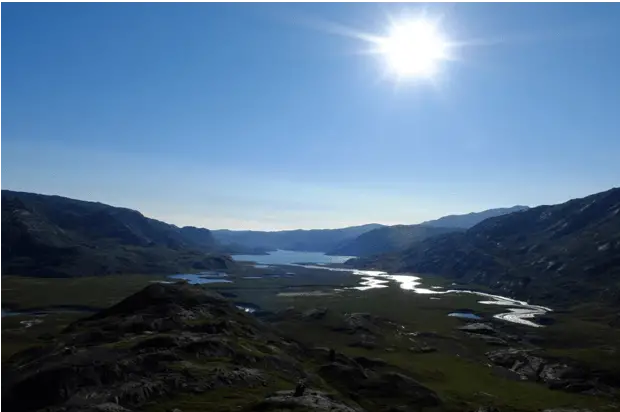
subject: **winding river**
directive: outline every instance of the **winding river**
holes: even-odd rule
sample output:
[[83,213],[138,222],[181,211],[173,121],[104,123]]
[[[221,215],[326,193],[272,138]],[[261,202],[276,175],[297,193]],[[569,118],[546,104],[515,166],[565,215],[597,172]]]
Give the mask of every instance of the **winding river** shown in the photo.
[[438,295],[445,294],[473,294],[486,299],[477,302],[483,304],[503,306],[507,307],[508,312],[501,313],[494,315],[495,318],[532,327],[543,327],[543,325],[538,324],[530,320],[538,316],[543,315],[553,310],[547,307],[536,305],[532,305],[525,302],[502,296],[477,291],[458,289],[451,289],[445,290],[439,287],[434,287],[431,289],[421,287],[422,281],[421,277],[410,275],[393,275],[383,271],[359,270],[355,269],[335,268],[329,268],[324,266],[304,265],[299,265],[308,268],[313,268],[340,271],[348,271],[354,274],[362,277],[360,285],[351,289],[366,290],[387,287],[391,280],[399,284],[401,289],[413,291],[418,294]]
[[[387,287],[390,282],[396,282],[402,289],[411,291],[418,294],[434,295],[455,294],[473,294],[485,299],[477,301],[481,304],[504,306],[507,311],[494,315],[495,318],[510,322],[533,327],[544,327],[530,320],[553,310],[547,307],[529,304],[526,302],[488,293],[459,289],[444,289],[439,287],[425,288],[421,286],[422,282],[421,277],[410,275],[397,275],[382,271],[364,270],[328,267],[324,265],[331,263],[341,263],[351,257],[328,256],[321,253],[309,252],[275,251],[267,255],[254,255],[234,256],[235,260],[256,262],[257,264],[288,265],[303,267],[313,269],[348,272],[361,277],[360,285],[352,288],[360,291]],[[316,264],[298,263],[295,262],[312,262]]]

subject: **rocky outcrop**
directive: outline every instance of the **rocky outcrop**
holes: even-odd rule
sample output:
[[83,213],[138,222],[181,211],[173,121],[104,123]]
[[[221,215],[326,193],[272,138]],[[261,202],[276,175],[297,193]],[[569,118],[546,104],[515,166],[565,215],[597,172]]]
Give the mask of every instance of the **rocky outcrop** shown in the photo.
[[562,360],[549,358],[536,354],[531,350],[510,348],[489,352],[486,354],[490,361],[499,366],[509,369],[518,374],[525,380],[540,382],[545,384],[552,389],[559,389],[571,392],[581,392],[607,390],[607,388],[589,371],[579,366]]

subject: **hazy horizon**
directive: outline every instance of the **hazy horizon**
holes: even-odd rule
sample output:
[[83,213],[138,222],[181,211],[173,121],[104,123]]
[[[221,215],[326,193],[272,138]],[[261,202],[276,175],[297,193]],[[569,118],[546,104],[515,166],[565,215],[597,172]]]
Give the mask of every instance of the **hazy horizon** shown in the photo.
[[[3,3],[2,188],[63,196],[136,209],[144,215],[180,226],[190,225],[212,229],[271,230],[345,227],[371,223],[414,224],[444,216],[518,205],[554,204],[610,189],[620,184],[620,125],[616,114],[620,111],[620,5],[612,3],[427,4],[319,3],[315,4]],[[436,73],[428,77],[408,78],[386,71],[386,56],[369,53],[369,39],[384,38],[391,22],[405,17],[435,22],[449,50],[438,58]]]
[[[196,221],[202,218],[195,218],[188,221],[171,221],[168,219],[150,214],[129,205],[112,203],[96,199],[91,199],[68,196],[57,193],[34,192],[43,195],[53,195],[72,198],[78,200],[103,203],[115,207],[127,208],[139,211],[146,217],[155,219],[181,227],[186,226],[192,226],[205,228],[213,230],[252,231],[264,231],[268,232],[275,231],[298,230],[310,230],[335,229],[372,224],[380,224],[388,226],[395,225],[412,225],[434,220],[447,216],[460,215],[483,212],[492,209],[504,209],[522,206],[533,208],[538,206],[558,204],[577,198],[573,197],[561,201],[550,203],[544,203],[532,205],[518,204],[493,207],[479,210],[465,211],[453,213],[448,213],[440,215],[428,215],[432,217],[418,221],[406,222],[392,222],[366,221],[354,223],[344,223],[334,226],[320,226],[320,222],[316,222],[319,226],[305,227],[298,226],[290,227],[238,227],[234,226],[226,227],[212,226],[197,224]],[[24,191],[22,190],[2,187],[3,190]],[[584,197],[595,193],[588,193],[578,197]],[[602,190],[600,192],[613,189],[611,186],[610,188]],[[239,221],[233,221],[232,223],[239,223]]]

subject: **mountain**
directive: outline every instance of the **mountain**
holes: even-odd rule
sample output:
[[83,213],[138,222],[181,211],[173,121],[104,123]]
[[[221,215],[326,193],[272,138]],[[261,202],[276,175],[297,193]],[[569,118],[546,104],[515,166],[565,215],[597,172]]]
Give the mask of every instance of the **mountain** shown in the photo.
[[369,231],[384,226],[379,224],[366,224],[366,225],[334,229],[293,230],[279,231],[246,231],[216,230],[212,231],[215,239],[223,245],[236,244],[252,248],[261,248],[269,250],[284,249],[282,250],[315,251],[325,252],[335,248],[346,240],[353,239],[362,234]]
[[517,205],[512,207],[491,209],[480,212],[474,212],[462,215],[450,215],[434,220],[423,222],[422,225],[437,227],[446,227],[468,229],[489,218],[500,216],[504,215],[529,209],[529,206],[523,206]]
[[383,268],[394,271],[436,274],[444,275],[462,282],[485,285],[504,294],[535,300],[565,304],[601,298],[620,305],[620,189],[614,189],[557,205],[538,207],[515,213],[487,219],[462,233],[450,233],[425,239],[402,251],[370,258],[350,261],[354,266]]
[[392,252],[404,249],[414,243],[425,239],[429,237],[442,234],[462,230],[457,228],[439,227],[420,225],[397,225],[378,228],[362,234],[356,238],[345,242],[335,249],[328,253],[332,255],[349,256],[369,256],[383,253]]
[[118,273],[173,273],[179,270],[225,268],[233,264],[231,259],[218,253],[217,243],[209,230],[190,227],[182,228],[146,217],[134,210],[56,196],[2,190],[2,273],[38,276],[76,276]]
[[381,227],[362,234],[356,238],[345,242],[328,253],[333,255],[356,256],[369,256],[382,253],[394,252],[406,248],[414,243],[436,235],[452,232],[458,232],[471,227],[486,219],[528,209],[528,206],[516,206],[509,208],[500,208],[462,215],[450,215],[434,220],[414,225],[398,225]]

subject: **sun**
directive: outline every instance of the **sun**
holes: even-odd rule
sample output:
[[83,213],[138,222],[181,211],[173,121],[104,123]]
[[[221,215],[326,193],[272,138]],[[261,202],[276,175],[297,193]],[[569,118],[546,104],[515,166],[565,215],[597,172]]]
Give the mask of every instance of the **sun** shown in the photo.
[[439,31],[437,26],[429,20],[419,19],[392,25],[387,36],[377,40],[378,52],[383,55],[390,70],[399,77],[416,78],[433,78],[436,74],[442,61],[448,58],[448,43]]

